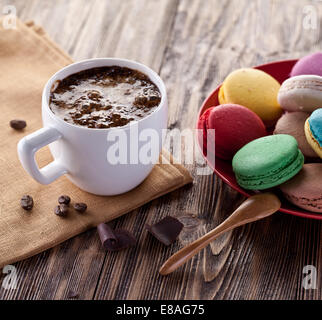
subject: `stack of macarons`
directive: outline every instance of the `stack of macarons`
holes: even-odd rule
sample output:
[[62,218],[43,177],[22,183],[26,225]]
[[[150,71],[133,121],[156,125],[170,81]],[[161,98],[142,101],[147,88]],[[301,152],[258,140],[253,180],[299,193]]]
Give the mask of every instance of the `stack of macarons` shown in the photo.
[[[198,128],[203,130],[203,140],[204,152],[207,156],[212,155],[227,161],[231,161],[238,185],[249,190],[263,190],[275,187],[279,187],[286,199],[297,206],[310,211],[322,213],[322,135],[322,53],[315,53],[300,59],[294,66],[288,79],[281,84],[270,75],[258,69],[246,68],[235,70],[227,76],[219,90],[218,97],[220,105],[209,108],[199,119]],[[210,129],[214,129],[212,134],[204,134]]]

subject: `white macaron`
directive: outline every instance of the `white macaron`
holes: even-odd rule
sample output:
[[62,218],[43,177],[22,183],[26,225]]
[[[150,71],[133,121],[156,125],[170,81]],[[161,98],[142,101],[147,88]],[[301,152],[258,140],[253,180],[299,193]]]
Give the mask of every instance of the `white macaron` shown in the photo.
[[317,109],[322,107],[322,77],[314,75],[302,75],[298,76],[292,77],[283,82],[278,94],[278,101],[281,106],[284,110],[293,112],[294,111],[312,112]]

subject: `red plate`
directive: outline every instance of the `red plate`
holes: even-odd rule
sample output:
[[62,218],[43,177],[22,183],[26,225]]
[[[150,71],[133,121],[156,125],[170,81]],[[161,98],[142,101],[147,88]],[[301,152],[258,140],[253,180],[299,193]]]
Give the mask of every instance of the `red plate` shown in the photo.
[[[237,183],[232,168],[231,162],[222,160],[216,157],[214,163],[204,155],[206,159],[208,164],[221,179],[231,187],[246,196],[250,196],[254,194],[254,192],[241,188]],[[255,67],[257,69],[264,71],[272,76],[276,79],[281,83],[288,78],[292,68],[297,61],[298,60],[285,60],[283,61],[279,61],[266,64]],[[287,200],[280,196],[282,202],[282,206],[280,210],[282,212],[297,216],[314,219],[322,220],[322,214],[314,213],[299,208],[289,203]],[[220,86],[218,86],[209,96],[204,102],[199,112],[198,119],[208,108],[219,105],[218,98],[218,94]],[[199,143],[199,145],[200,151],[202,149]]]

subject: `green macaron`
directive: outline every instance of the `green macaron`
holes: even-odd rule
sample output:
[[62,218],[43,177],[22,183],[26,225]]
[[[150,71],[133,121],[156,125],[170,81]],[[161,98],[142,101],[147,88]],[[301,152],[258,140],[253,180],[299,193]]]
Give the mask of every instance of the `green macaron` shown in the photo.
[[295,138],[289,135],[283,134],[278,134],[261,138],[254,140],[243,147],[235,154],[232,164],[233,168],[238,184],[245,189],[254,190],[262,190],[277,186],[292,178],[294,176],[300,171],[304,163],[304,157],[298,147],[298,144]]

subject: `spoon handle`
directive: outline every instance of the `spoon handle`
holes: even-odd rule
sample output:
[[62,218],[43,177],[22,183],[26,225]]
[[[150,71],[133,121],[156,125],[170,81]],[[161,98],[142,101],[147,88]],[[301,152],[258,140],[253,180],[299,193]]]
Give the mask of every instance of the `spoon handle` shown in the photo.
[[181,249],[170,257],[162,266],[159,271],[161,275],[166,275],[171,273],[185,263],[195,255],[201,250],[218,237],[225,232],[230,230],[232,228],[225,228],[226,224],[226,220],[214,229],[185,247]]
[[204,248],[211,242],[224,233],[237,227],[266,217],[278,211],[280,207],[280,201],[274,194],[266,193],[267,194],[256,195],[249,198],[245,201],[224,221],[214,229],[180,250],[169,258],[162,266],[159,271],[161,275],[166,275],[171,273],[186,262]]

